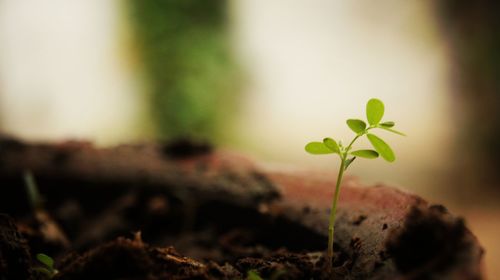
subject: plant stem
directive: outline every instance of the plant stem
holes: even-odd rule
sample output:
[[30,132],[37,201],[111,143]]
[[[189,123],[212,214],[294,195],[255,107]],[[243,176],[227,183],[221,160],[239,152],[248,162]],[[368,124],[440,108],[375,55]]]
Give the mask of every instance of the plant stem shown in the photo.
[[340,155],[341,163],[338,174],[332,206],[329,218],[328,239],[327,257],[328,265],[328,269],[331,269],[332,265],[333,255],[334,227],[335,227],[336,211],[338,201],[340,194],[340,190],[341,184],[343,177],[344,172],[346,168],[346,164],[350,149],[357,139],[366,134],[369,130],[375,127],[371,126],[366,128],[363,133],[356,135],[346,148],[341,150],[339,154]]
[[344,157],[344,160],[347,156],[347,155],[349,152],[352,146],[357,139],[363,135],[365,134],[363,133],[364,134],[360,134],[355,137],[346,148],[345,152],[342,157]]
[[338,200],[340,193],[340,188],[345,166],[346,161],[345,156],[341,156],[341,163],[336,183],[335,192],[329,219],[328,238],[328,248],[327,253],[328,269],[330,269],[332,265],[333,255],[334,228],[334,226],[336,215],[336,209]]

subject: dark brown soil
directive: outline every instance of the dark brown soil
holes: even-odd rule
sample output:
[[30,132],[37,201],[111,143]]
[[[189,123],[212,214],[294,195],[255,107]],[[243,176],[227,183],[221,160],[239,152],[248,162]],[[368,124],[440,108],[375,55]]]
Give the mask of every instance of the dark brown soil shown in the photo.
[[[200,204],[191,215],[197,219],[188,222],[184,211],[172,213],[173,202],[169,200],[163,201],[158,195],[133,192],[118,198],[100,213],[87,213],[86,208],[92,206],[75,202],[61,201],[62,205],[54,210],[55,218],[73,242],[68,250],[48,235],[29,214],[17,222],[19,230],[28,240],[18,243],[24,250],[23,260],[30,265],[23,267],[27,272],[35,262],[30,256],[42,252],[56,257],[59,273],[54,279],[91,279],[97,275],[106,279],[244,279],[248,271],[253,270],[266,279],[274,275],[279,275],[279,279],[330,279],[331,274],[326,272],[322,250],[326,241],[325,237],[284,219],[265,216],[245,208],[217,203]],[[337,246],[333,275],[348,276],[352,267],[352,258]],[[14,236],[21,236],[11,222],[9,233]],[[66,225],[65,215],[70,215],[70,223],[80,223],[72,228]],[[136,230],[142,230],[145,240],[156,246],[146,244],[143,240],[142,233],[132,233]],[[177,209],[186,207],[177,205]]]
[[[330,279],[331,275],[326,273],[323,267],[323,262],[322,254],[291,253],[284,251],[278,251],[266,257],[248,257],[239,259],[236,263],[220,265],[212,261],[202,262],[181,255],[172,247],[159,248],[150,246],[142,242],[141,238],[137,236],[133,239],[119,238],[89,251],[82,255],[71,255],[61,262],[62,270],[55,279],[90,279],[96,275],[105,279],[244,279],[248,271],[252,270],[256,272],[262,277],[267,279],[271,277],[282,279]],[[346,270],[341,267],[337,267],[334,275],[345,276]]]
[[[27,144],[11,139],[0,140],[0,211],[8,214],[16,220],[0,214],[0,279],[28,279],[33,276],[32,269],[41,265],[32,257],[39,252],[54,256],[59,272],[54,279],[246,279],[248,271],[254,271],[266,279],[480,279],[482,249],[461,220],[450,214],[442,206],[429,206],[423,199],[386,187],[363,188],[356,186],[352,178],[347,178],[343,189],[336,227],[335,258],[330,272],[323,256],[327,241],[326,230],[333,181],[324,175],[263,171],[242,156],[212,150],[209,145],[181,141],[165,145],[142,145],[122,146],[111,149],[96,149],[86,142],[68,142],[57,144]],[[42,208],[30,206],[21,175],[28,169],[34,173],[45,202]]]
[[31,255],[26,241],[17,230],[17,228],[12,218],[4,214],[0,214],[0,279],[30,279],[32,274],[31,267]]

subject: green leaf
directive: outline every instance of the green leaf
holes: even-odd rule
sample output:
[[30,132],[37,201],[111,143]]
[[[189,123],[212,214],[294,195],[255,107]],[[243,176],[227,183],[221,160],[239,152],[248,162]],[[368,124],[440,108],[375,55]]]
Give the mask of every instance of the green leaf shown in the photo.
[[325,146],[335,153],[340,153],[340,150],[338,145],[336,141],[331,138],[324,138],[323,143]]
[[41,253],[36,255],[36,258],[42,263],[52,270],[53,269],[54,261],[50,256],[43,254],[42,255]]
[[350,129],[355,132],[355,133],[360,134],[364,132],[366,128],[366,124],[364,121],[357,119],[348,119],[346,122]]
[[387,143],[377,136],[373,134],[367,134],[367,137],[370,142],[375,149],[380,155],[384,159],[389,162],[393,162],[395,160],[395,156],[393,151]]
[[355,156],[364,158],[371,159],[378,158],[379,154],[379,153],[373,150],[358,150],[350,153],[351,154]]
[[384,106],[383,102],[378,99],[373,98],[369,100],[366,106],[366,113],[367,119],[370,125],[377,125],[381,120],[384,114]]
[[346,160],[344,170],[346,170],[356,158],[357,157],[353,157],[351,158]]
[[399,131],[395,130],[391,128],[383,127],[381,126],[380,128],[391,132],[402,136],[406,136],[407,135]]
[[250,280],[263,280],[255,270],[249,270],[247,273],[247,278],[245,279]]
[[391,121],[387,121],[389,122],[384,122],[379,124],[380,127],[390,128],[394,126],[395,124],[395,122]]
[[320,142],[309,142],[305,147],[305,149],[308,153],[316,155],[326,154],[330,154],[335,152],[333,151],[326,146],[325,145],[324,143]]
[[36,267],[32,269],[39,272],[39,273],[43,274],[49,279],[53,277],[54,273],[48,269],[44,267]]

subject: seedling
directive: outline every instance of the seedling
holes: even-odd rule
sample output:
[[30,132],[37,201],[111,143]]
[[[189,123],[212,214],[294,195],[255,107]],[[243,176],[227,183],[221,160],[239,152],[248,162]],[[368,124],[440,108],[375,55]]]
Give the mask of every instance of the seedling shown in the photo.
[[46,276],[48,280],[49,279],[53,278],[58,272],[58,270],[54,268],[54,260],[49,256],[41,253],[36,255],[37,260],[42,264],[44,265],[40,267],[36,267],[35,270]]
[[[252,269],[252,270],[247,271],[247,275],[246,280],[264,280],[259,274],[257,271]],[[277,280],[279,279],[286,274],[286,271],[283,269],[278,269],[274,271],[268,279],[269,280]]]
[[247,270],[247,276],[246,280],[263,280],[263,278],[259,275],[257,271],[253,270],[249,270],[248,272]]
[[34,211],[38,210],[43,209],[43,200],[38,190],[38,188],[34,177],[31,171],[29,170],[25,170],[23,175],[25,183],[26,189],[30,203]]
[[[373,98],[368,101],[366,107],[366,114],[368,125],[365,121],[357,119],[348,119],[346,122],[348,126],[356,135],[347,146],[343,146],[341,141],[337,141],[331,138],[324,138],[322,142],[311,142],[306,145],[305,149],[308,153],[316,155],[333,154],[337,154],[340,159],[340,165],[331,209],[329,218],[327,255],[329,268],[332,262],[333,254],[334,228],[337,204],[340,193],[340,188],[344,172],[352,163],[357,157],[370,159],[374,159],[380,156],[385,160],[389,162],[395,161],[395,154],[389,145],[379,137],[369,132],[374,129],[382,129],[403,136],[405,134],[393,129],[396,124],[392,121],[381,122],[384,112],[384,103],[378,99]],[[375,150],[369,149],[353,150],[353,145],[357,140],[365,135]]]

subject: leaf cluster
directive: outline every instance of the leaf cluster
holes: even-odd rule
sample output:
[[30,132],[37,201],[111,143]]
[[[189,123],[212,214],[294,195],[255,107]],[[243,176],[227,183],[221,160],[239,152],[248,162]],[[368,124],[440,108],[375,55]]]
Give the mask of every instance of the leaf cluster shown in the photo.
[[[393,162],[396,158],[393,150],[385,141],[370,131],[374,129],[380,129],[404,136],[405,134],[394,129],[395,122],[391,121],[382,121],[385,111],[384,103],[378,99],[373,98],[368,101],[366,107],[366,116],[367,122],[359,119],[348,119],[346,122],[347,125],[356,135],[352,141],[348,145],[344,147],[341,142],[328,137],[324,138],[322,142],[310,142],[305,146],[305,150],[309,153],[317,155],[328,154],[338,154],[345,163],[345,169],[358,157],[372,159],[380,157],[389,162]],[[365,149],[353,150],[352,147],[356,140],[365,135],[371,144],[373,149]]]

